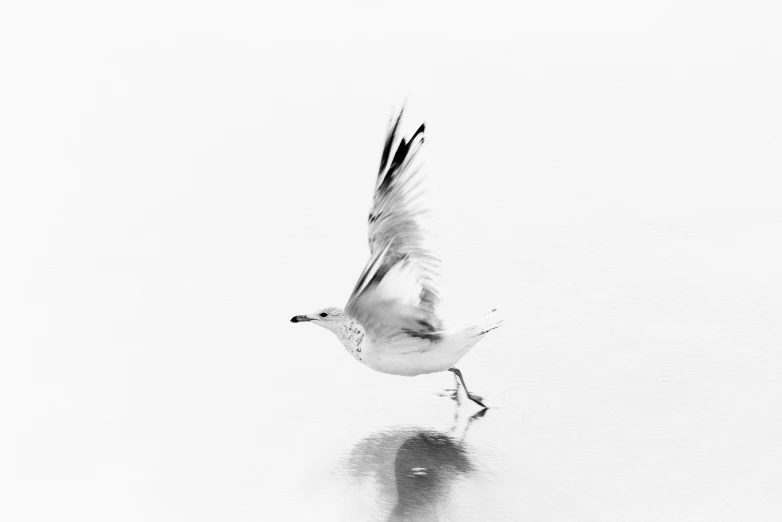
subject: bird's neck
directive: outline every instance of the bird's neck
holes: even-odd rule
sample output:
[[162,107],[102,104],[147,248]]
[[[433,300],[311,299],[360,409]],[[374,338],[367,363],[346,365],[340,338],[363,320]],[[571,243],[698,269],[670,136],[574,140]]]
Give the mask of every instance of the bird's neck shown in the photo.
[[362,325],[356,320],[352,318],[348,318],[347,320],[340,324],[338,328],[333,331],[340,340],[346,349],[353,357],[362,362],[364,361],[364,353],[362,353],[367,344],[366,333]]

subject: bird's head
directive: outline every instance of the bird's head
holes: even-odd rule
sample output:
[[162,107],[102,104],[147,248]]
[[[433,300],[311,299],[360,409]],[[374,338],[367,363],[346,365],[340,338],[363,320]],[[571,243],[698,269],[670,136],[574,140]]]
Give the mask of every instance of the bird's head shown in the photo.
[[318,325],[333,331],[336,331],[344,322],[348,320],[348,317],[343,310],[337,307],[327,307],[305,315],[298,315],[291,318],[291,322],[296,323],[307,322],[311,322]]

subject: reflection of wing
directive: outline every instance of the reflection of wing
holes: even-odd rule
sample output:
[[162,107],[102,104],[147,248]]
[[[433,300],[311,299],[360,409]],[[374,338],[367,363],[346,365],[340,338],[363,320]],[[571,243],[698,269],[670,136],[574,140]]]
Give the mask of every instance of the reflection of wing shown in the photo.
[[371,256],[346,306],[346,311],[360,321],[370,335],[388,338],[401,330],[406,334],[431,340],[442,327],[436,313],[436,308],[440,301],[440,256],[431,246],[432,234],[427,225],[431,210],[426,199],[425,178],[421,170],[420,150],[423,146],[425,125],[421,124],[408,141],[398,135],[402,114],[401,110],[386,137],[369,218],[369,243]]

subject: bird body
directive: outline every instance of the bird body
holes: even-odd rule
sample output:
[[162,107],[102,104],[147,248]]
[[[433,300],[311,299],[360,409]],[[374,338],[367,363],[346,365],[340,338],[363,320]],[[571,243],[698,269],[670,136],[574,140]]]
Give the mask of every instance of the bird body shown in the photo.
[[[453,367],[487,332],[499,326],[501,320],[496,317],[498,311],[494,310],[477,321],[471,322],[452,330],[446,330],[428,338],[412,336],[402,331],[388,336],[371,338],[358,320],[345,314],[335,307],[331,307],[306,316],[296,316],[294,322],[316,321],[334,333],[341,342],[348,353],[359,362],[378,372],[395,375],[410,376],[446,371]],[[328,321],[314,319],[320,317],[320,313],[327,313]]]
[[[401,135],[402,110],[387,133],[368,222],[369,232],[370,259],[358,280],[345,308],[329,307],[309,314],[292,317],[291,322],[313,322],[332,331],[356,360],[376,371],[389,374],[410,376],[451,370],[464,382],[463,377],[455,365],[486,333],[502,324],[495,309],[481,318],[455,328],[448,328],[440,313],[440,255],[434,247],[430,207],[420,153],[424,140],[425,127],[422,123],[408,139]],[[480,398],[467,392],[471,399],[485,407]]]

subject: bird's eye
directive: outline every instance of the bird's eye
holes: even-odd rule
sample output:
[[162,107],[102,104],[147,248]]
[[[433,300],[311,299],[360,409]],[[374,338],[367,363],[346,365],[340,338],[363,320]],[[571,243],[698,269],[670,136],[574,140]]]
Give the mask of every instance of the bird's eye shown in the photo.
[[319,314],[321,318],[322,317],[327,317],[328,314],[325,312],[323,312]]

